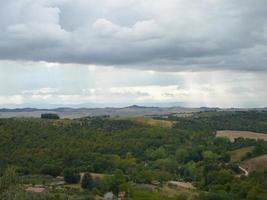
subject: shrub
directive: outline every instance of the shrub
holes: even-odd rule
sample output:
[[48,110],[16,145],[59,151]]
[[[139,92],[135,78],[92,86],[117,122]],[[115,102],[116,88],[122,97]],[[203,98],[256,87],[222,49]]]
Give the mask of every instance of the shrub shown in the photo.
[[67,168],[69,169],[66,169],[63,171],[64,179],[67,183],[78,183],[80,180],[80,175],[77,171],[77,170],[71,168]]
[[81,185],[81,186],[83,189],[87,189],[91,190],[93,187],[93,180],[91,175],[89,174],[91,173],[85,173],[82,178]]
[[41,173],[45,175],[50,175],[54,177],[59,176],[62,170],[60,170],[62,169],[54,165],[48,164],[47,164],[43,166],[41,170]]

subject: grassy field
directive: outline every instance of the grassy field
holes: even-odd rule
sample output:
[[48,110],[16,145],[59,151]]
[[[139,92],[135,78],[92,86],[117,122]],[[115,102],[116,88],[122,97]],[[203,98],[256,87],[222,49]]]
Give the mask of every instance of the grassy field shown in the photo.
[[191,200],[195,199],[198,194],[198,192],[196,190],[188,189],[180,187],[181,188],[175,187],[171,187],[167,185],[166,185],[162,187],[160,191],[163,195],[164,194],[169,197],[176,197],[178,199],[184,199],[182,198],[186,199]]
[[132,193],[132,200],[146,200],[150,199],[157,200],[174,200],[181,199],[194,200],[198,196],[198,192],[196,190],[192,190],[180,187],[171,187],[166,184],[162,187],[158,188],[158,190],[153,192],[149,191],[145,189],[137,188],[134,189]]
[[267,154],[265,155],[264,155],[253,158],[246,160],[241,163],[241,167],[242,167],[248,171],[249,173],[257,170],[267,170]]
[[231,162],[241,162],[244,157],[245,157],[247,153],[252,152],[254,148],[253,146],[249,147],[246,147],[242,148],[232,151],[230,151],[228,152],[231,158]]
[[145,117],[134,117],[136,118],[131,118],[131,120],[132,120],[139,123],[147,125],[159,127],[166,128],[171,128],[173,124],[173,122],[165,120],[156,120],[151,118]]
[[229,138],[231,142],[235,142],[233,141],[237,138],[243,138],[241,137],[245,138],[258,140],[261,139],[267,141],[267,134],[253,132],[247,131],[233,131],[227,130],[223,130],[221,131],[217,131],[216,133],[216,137],[225,137]]

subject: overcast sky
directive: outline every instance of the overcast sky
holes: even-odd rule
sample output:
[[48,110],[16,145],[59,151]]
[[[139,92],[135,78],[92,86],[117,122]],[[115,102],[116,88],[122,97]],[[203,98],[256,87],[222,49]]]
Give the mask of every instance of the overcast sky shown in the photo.
[[133,104],[146,105],[177,105],[193,107],[202,106],[235,107],[266,107],[267,91],[267,0],[261,0],[93,0],[0,0],[0,107],[19,107],[23,106],[48,107],[52,105],[91,106],[125,106]]

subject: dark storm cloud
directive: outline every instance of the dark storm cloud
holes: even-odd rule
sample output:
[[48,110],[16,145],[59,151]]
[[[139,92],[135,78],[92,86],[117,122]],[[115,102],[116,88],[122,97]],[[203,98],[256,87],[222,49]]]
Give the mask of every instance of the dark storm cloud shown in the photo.
[[239,0],[235,1],[227,0],[156,0],[101,0],[97,1],[87,0],[72,1],[68,0],[6,0],[1,2],[0,15],[0,59],[11,60],[22,60],[89,64],[110,65],[144,69],[149,69],[162,71],[203,70],[203,69],[266,70],[267,38],[267,0]]

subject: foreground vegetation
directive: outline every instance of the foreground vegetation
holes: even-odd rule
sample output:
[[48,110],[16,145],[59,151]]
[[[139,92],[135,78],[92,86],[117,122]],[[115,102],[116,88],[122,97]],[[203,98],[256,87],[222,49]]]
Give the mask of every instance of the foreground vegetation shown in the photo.
[[[240,130],[267,133],[267,112],[206,112],[183,117],[170,116],[158,117],[152,120],[136,121],[132,119],[112,119],[106,116],[102,117],[91,117],[73,120],[48,119],[43,117],[43,119],[0,119],[0,199],[93,199],[97,196],[103,196],[111,191],[116,196],[124,194],[124,199],[149,199],[184,200],[188,199],[205,200],[223,200],[234,199],[263,200],[267,199],[267,171],[261,170],[255,170],[245,177],[239,167],[241,161],[267,153],[267,145],[266,141],[240,138],[236,139],[232,142],[226,138],[216,138],[215,130]],[[196,189],[189,189],[168,185],[169,181],[191,182]],[[39,194],[27,191],[26,189],[40,184],[46,191]],[[157,119],[162,120],[156,124]],[[65,181],[59,179],[63,176]]]

